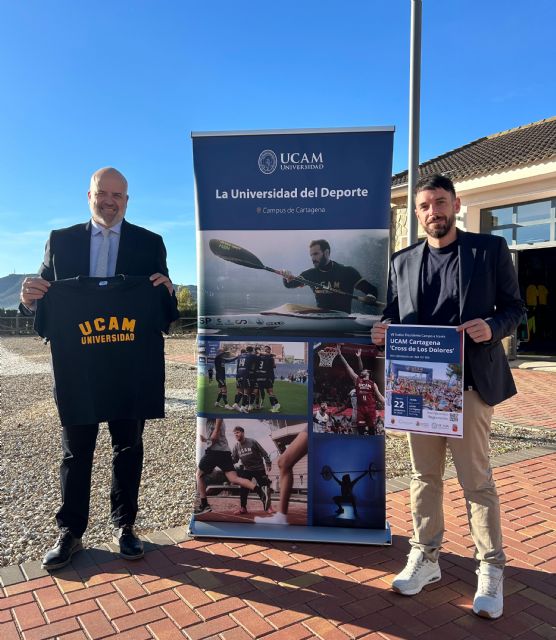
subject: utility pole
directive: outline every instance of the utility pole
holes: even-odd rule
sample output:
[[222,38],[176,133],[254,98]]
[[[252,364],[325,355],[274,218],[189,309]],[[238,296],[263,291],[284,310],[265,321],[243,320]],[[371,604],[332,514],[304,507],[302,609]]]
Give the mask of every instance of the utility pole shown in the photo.
[[410,54],[410,88],[409,111],[409,138],[408,161],[408,204],[407,213],[408,243],[413,245],[417,240],[417,222],[414,212],[415,208],[413,194],[414,187],[418,179],[420,122],[420,87],[421,65],[421,34],[422,12],[422,0],[411,0],[411,31]]

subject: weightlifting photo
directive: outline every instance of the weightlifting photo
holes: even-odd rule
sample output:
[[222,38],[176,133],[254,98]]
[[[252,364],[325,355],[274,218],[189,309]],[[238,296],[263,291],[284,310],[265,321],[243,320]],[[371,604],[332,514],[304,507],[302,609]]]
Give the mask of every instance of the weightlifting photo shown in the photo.
[[312,525],[321,526],[360,528],[384,528],[385,501],[384,438],[353,437],[348,439],[337,435],[314,434],[311,464],[312,504]]
[[362,344],[349,342],[335,343],[326,343],[316,342],[313,351],[313,369],[314,373],[313,394],[313,433],[327,434],[343,436],[384,436],[384,358],[378,356],[378,348],[371,344]]

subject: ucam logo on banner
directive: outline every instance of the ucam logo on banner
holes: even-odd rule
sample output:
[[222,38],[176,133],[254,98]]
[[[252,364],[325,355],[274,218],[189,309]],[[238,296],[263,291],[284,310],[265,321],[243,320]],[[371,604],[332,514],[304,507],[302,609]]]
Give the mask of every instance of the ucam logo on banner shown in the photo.
[[389,243],[389,214],[393,127],[193,134],[198,236],[199,292],[199,350],[197,472],[198,501],[190,528],[192,535],[201,536],[327,541],[373,544],[390,543],[390,533],[385,514],[384,400],[384,361],[370,340],[370,328],[380,317],[386,290]]

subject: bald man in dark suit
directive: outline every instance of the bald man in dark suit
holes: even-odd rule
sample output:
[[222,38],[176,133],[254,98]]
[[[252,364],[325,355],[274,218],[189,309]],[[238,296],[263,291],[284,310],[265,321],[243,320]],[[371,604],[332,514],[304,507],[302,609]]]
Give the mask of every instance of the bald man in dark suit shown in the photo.
[[[52,281],[83,276],[109,277],[118,274],[133,276],[149,276],[154,286],[165,286],[175,302],[175,296],[166,263],[166,251],[162,238],[158,235],[124,220],[128,201],[127,181],[121,173],[112,167],[97,170],[92,176],[88,196],[91,220],[87,223],[52,231],[46,245],[44,258],[37,277],[26,278],[22,284],[20,309],[25,314],[33,313],[37,303],[47,292]],[[43,558],[43,568],[50,570],[60,568],[68,564],[73,554],[82,548],[81,538],[88,524],[92,464],[99,424],[69,425],[63,424],[62,429],[63,458],[60,469],[62,505],[55,517],[61,533],[56,543]],[[143,544],[133,530],[138,508],[138,495],[143,463],[143,435],[144,420],[113,420],[108,422],[113,448],[112,488],[111,495],[112,521],[118,530],[115,536],[122,556],[129,559],[136,559],[143,556]],[[173,320],[178,316],[176,304]]]

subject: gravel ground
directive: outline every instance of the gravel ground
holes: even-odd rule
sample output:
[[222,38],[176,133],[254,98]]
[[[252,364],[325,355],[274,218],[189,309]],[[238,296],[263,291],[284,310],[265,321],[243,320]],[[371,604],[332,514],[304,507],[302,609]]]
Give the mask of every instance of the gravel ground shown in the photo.
[[[57,534],[54,515],[60,501],[58,471],[61,453],[59,420],[53,400],[49,361],[49,349],[38,337],[2,337],[0,344],[0,566],[40,559]],[[140,498],[141,508],[136,525],[139,534],[186,524],[193,507],[195,491],[194,481],[195,459],[195,399],[196,371],[190,364],[168,362],[166,368],[166,419],[149,421],[145,430],[145,459]],[[111,531],[109,507],[111,449],[108,432],[104,425],[100,429],[95,456],[92,487],[90,520],[85,539],[87,546],[98,546],[109,540]],[[492,455],[549,443],[556,444],[556,432],[518,427],[507,424],[494,424],[491,443]],[[396,477],[409,475],[409,456],[405,437],[387,435],[387,477]],[[192,337],[166,339],[165,352],[172,355],[193,355],[195,343]]]

